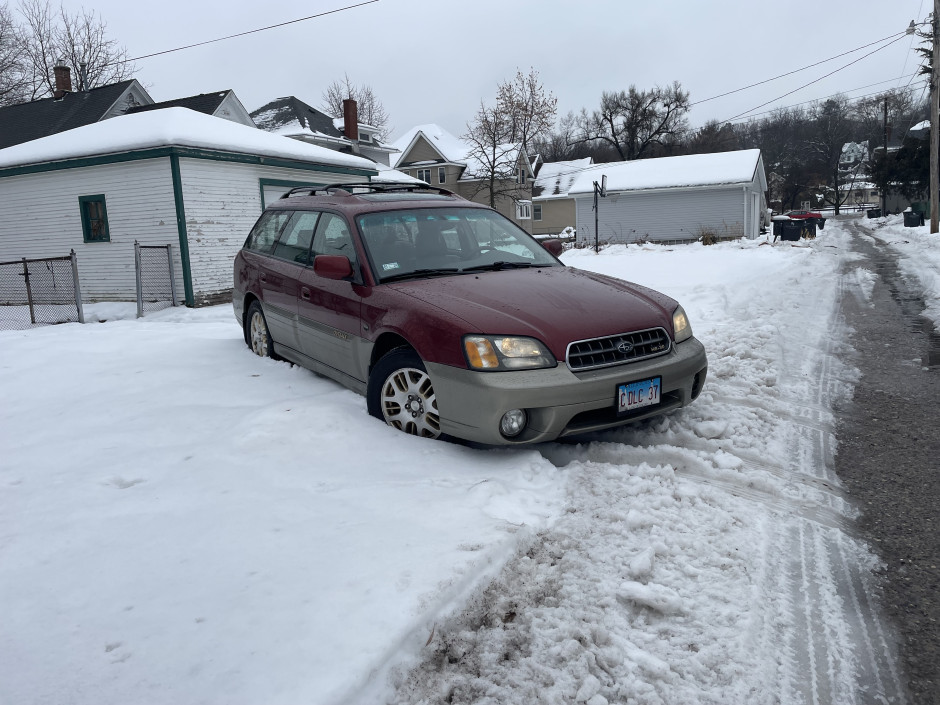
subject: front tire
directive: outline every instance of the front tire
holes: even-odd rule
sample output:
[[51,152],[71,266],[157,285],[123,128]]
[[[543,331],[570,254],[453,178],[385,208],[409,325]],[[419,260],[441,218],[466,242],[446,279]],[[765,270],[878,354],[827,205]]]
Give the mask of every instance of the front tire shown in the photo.
[[251,303],[248,309],[246,320],[245,340],[250,349],[260,357],[269,357],[275,360],[279,359],[274,350],[273,343],[260,302],[256,300]]
[[369,379],[367,398],[369,413],[393,427],[408,434],[435,440],[441,436],[439,412],[433,387],[424,364],[418,355],[409,349],[400,348],[390,352],[380,359],[373,369]]

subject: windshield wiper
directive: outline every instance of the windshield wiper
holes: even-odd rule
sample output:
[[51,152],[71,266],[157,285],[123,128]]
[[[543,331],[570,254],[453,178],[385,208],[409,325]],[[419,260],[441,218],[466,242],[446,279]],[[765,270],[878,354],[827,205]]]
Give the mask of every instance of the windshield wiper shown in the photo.
[[492,263],[473,266],[464,268],[463,271],[476,271],[487,270],[498,271],[504,268],[517,268],[540,267],[544,267],[545,265],[527,262],[509,261],[497,261]]
[[388,276],[382,278],[380,283],[387,283],[393,281],[414,278],[419,278],[429,276],[435,276],[453,274],[461,272],[459,268],[424,268],[415,270],[409,272],[405,272]]

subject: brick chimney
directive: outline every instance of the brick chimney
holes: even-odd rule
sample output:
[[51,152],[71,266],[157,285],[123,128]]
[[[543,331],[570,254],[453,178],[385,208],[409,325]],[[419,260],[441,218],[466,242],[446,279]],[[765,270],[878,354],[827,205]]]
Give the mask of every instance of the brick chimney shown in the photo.
[[68,93],[72,92],[72,86],[69,66],[65,64],[65,59],[59,59],[54,67],[55,89],[52,96],[58,100]]
[[343,99],[344,134],[353,144],[353,150],[358,153],[359,149],[358,144],[359,140],[358,125],[357,104],[354,99]]

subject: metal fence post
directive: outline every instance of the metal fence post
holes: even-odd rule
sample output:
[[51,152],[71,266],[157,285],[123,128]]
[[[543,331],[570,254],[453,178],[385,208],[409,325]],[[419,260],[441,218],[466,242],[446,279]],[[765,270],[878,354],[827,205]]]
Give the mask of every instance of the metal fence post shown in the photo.
[[174,264],[172,254],[172,243],[166,244],[167,250],[167,255],[169,271],[169,276],[171,295],[171,303],[173,307],[177,307],[177,299],[175,283]]
[[141,262],[139,242],[135,240],[134,246],[135,258],[136,289],[137,299],[137,318],[143,317],[142,281],[141,276]]
[[70,252],[71,267],[72,271],[74,288],[75,301],[77,309],[78,317],[80,323],[84,324],[83,306],[80,285],[77,261],[77,256],[73,248]]
[[29,270],[26,258],[22,258],[23,272],[27,295],[27,300],[30,313],[31,323],[36,324],[35,314],[30,281]]

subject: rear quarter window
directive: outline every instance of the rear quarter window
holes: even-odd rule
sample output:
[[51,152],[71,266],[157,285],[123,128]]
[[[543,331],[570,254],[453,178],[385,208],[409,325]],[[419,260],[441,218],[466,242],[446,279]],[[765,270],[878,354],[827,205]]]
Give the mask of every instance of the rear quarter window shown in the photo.
[[245,244],[245,248],[254,251],[264,253],[271,253],[279,235],[285,224],[290,218],[292,211],[277,210],[264,213],[252,230]]

